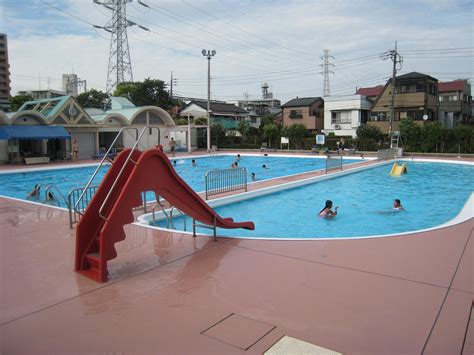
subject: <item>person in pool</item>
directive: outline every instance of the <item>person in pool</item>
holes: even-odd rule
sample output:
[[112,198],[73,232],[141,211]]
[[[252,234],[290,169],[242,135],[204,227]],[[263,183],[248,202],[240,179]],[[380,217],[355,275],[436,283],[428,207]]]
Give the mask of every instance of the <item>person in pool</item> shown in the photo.
[[30,198],[39,198],[40,194],[41,186],[40,184],[36,184],[31,192],[28,193],[27,197]]
[[338,206],[335,207],[334,211],[332,211],[333,202],[331,200],[327,200],[325,204],[325,206],[319,213],[319,217],[326,218],[333,218],[337,215],[338,211]]
[[196,166],[196,162],[195,159],[192,159],[192,165],[193,167]]
[[264,169],[270,169],[265,165],[267,164],[263,164],[262,167]]
[[402,202],[398,199],[395,199],[393,202],[392,212],[393,211],[403,211],[405,210],[401,203]]
[[177,165],[177,161],[175,160],[173,160],[173,166],[176,166]]
[[241,158],[240,154],[237,154],[236,161],[236,162],[240,162]]
[[251,177],[252,181],[256,181],[257,179],[256,174],[252,172],[251,175]]

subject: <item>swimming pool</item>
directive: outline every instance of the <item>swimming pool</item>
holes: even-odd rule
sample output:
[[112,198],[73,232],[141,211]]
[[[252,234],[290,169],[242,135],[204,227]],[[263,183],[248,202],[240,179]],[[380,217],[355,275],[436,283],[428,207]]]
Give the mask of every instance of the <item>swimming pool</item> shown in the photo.
[[[22,199],[26,199],[29,192],[39,183],[43,185],[55,184],[66,198],[71,189],[84,187],[96,168],[96,164],[92,166],[56,169],[36,169],[27,171],[11,173],[5,172],[0,173],[0,195]],[[247,168],[249,176],[248,181],[251,182],[250,175],[254,171],[258,180],[262,180],[323,169],[325,168],[325,159],[320,157],[310,157],[254,156],[242,155],[238,166]],[[196,191],[204,191],[204,175],[208,170],[229,168],[235,160],[236,155],[221,155],[213,157],[170,158],[172,162],[176,161],[175,171]],[[107,168],[102,168],[96,178],[93,185],[98,185],[105,175]],[[343,158],[343,164],[359,162],[362,159],[352,158]],[[153,194],[147,194],[147,200],[154,200]],[[191,159],[196,159],[196,166],[192,167]],[[66,205],[60,201],[62,208]],[[262,168],[264,163],[268,169]]]
[[[458,214],[474,190],[474,165],[415,162],[408,162],[408,173],[396,178],[389,176],[391,165],[383,165],[343,176],[312,183],[305,186],[290,189],[214,208],[223,217],[231,217],[238,221],[253,221],[256,227],[254,231],[240,230],[218,230],[219,236],[293,239],[356,237],[393,234],[435,227],[452,219]],[[334,200],[334,206],[340,206],[338,217],[332,220],[321,219],[317,216],[327,199]],[[406,212],[392,212],[391,208],[394,198],[401,199]],[[182,230],[184,224],[183,217],[174,218],[174,228]],[[162,221],[157,226],[164,227],[166,222]],[[192,224],[188,218],[187,223],[188,229]]]

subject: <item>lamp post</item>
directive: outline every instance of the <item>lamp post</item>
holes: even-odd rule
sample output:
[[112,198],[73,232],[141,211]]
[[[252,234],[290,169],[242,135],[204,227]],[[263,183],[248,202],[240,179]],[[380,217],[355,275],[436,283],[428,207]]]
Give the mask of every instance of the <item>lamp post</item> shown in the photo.
[[207,50],[203,49],[202,51],[202,55],[208,58],[208,89],[207,110],[207,152],[211,151],[211,142],[210,121],[210,70],[210,62],[212,57],[216,54],[216,50]]
[[187,114],[188,126],[187,142],[188,148],[188,152],[190,153],[192,152],[192,148],[191,146],[192,142],[191,135],[191,126],[190,115],[189,113]]

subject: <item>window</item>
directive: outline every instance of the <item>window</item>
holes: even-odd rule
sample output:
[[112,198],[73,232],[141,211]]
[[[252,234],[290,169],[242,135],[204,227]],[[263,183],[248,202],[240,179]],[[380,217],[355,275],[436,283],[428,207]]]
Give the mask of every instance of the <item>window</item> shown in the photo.
[[424,111],[407,111],[406,113],[406,117],[415,120],[423,120]]
[[425,90],[425,84],[423,83],[417,83],[416,86],[416,92],[424,92]]
[[301,109],[297,110],[290,110],[290,119],[301,119],[303,118],[302,111]]
[[372,112],[370,118],[371,121],[384,121],[388,120],[388,116],[386,112]]
[[458,101],[458,95],[442,95],[444,96],[440,96],[440,100],[441,102],[452,101]]
[[350,124],[351,122],[351,112],[349,111],[332,111],[331,114],[331,124]]
[[430,82],[429,87],[429,93],[432,95],[436,95],[437,93],[437,88],[435,84],[431,84]]

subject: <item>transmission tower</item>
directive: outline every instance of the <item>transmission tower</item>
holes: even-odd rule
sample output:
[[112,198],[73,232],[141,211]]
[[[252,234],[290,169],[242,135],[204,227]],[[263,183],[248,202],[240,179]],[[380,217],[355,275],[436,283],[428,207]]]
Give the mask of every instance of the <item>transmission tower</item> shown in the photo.
[[137,24],[126,19],[126,5],[133,0],[93,0],[93,2],[104,7],[111,12],[111,19],[103,26],[94,26],[103,29],[111,33],[110,47],[106,88],[108,94],[119,84],[123,82],[129,82],[133,81],[132,66],[128,41],[127,28]]
[[323,63],[319,65],[323,68],[323,71],[319,73],[322,74],[324,78],[323,92],[323,96],[330,96],[330,85],[329,74],[336,74],[330,69],[334,67],[334,64],[330,62],[330,59],[335,59],[334,57],[329,54],[329,49],[325,49],[324,52],[324,56],[320,57],[323,61]]

